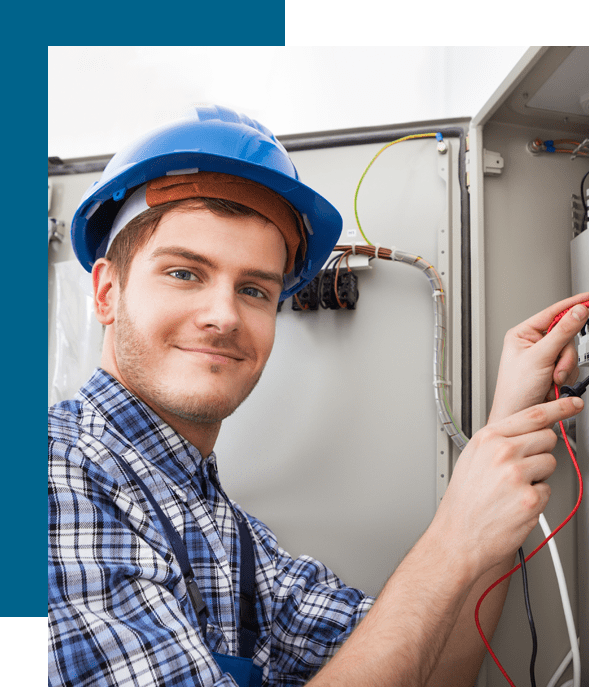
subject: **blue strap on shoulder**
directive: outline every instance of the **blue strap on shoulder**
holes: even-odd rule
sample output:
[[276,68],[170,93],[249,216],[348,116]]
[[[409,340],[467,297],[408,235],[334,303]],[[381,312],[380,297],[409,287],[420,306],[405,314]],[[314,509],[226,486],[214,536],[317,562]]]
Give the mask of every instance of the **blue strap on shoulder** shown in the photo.
[[142,491],[152,506],[160,521],[177,558],[187,586],[187,590],[193,606],[198,616],[199,623],[202,633],[206,638],[206,629],[208,610],[195,580],[193,571],[190,564],[187,550],[180,536],[163,512],[150,491],[134,470],[119,456],[113,454],[120,466],[130,479],[135,482]]
[[[255,608],[255,561],[253,543],[246,522],[239,517],[237,524],[239,532],[241,553],[240,562],[240,618],[239,639],[240,657],[252,659],[259,630]],[[178,560],[187,586],[188,593],[194,608],[198,616],[199,624],[203,637],[206,637],[206,626],[209,613],[201,593],[195,580],[186,547],[182,539],[162,510],[150,491],[133,469],[119,456],[113,454],[119,465],[129,478],[141,489],[156,513]]]
[[240,564],[240,633],[239,637],[240,649],[240,656],[249,658],[253,657],[255,644],[259,633],[255,608],[255,562],[253,544],[246,522],[240,518],[237,522],[240,538],[241,553]]

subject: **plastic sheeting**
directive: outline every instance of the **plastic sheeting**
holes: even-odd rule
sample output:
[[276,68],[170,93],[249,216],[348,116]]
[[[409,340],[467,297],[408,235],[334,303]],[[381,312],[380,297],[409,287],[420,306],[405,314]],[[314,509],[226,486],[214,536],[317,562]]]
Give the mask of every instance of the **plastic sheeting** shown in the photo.
[[49,358],[53,363],[53,369],[49,368],[49,405],[72,397],[100,363],[102,340],[102,327],[94,317],[91,275],[83,270],[76,260],[56,262],[52,268],[54,272],[54,291],[53,304],[55,321],[54,326],[50,331],[50,348],[55,354]]

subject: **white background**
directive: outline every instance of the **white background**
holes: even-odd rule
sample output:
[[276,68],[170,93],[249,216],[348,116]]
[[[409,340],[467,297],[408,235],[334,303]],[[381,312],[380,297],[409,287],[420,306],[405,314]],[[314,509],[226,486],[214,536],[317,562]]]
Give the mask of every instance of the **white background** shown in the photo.
[[457,117],[471,117],[476,114],[525,52],[525,46],[505,47],[426,46],[414,47],[231,47],[168,46],[49,46],[49,98],[49,155],[66,158],[112,154],[145,131],[184,114],[193,104],[210,102],[232,107],[261,121],[277,135]]

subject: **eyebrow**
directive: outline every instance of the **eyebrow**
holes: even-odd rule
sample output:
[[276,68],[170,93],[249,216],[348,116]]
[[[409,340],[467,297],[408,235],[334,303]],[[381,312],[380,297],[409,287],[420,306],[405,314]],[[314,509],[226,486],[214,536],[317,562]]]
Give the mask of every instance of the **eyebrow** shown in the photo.
[[[202,264],[213,269],[219,268],[217,263],[204,256],[181,247],[171,246],[156,248],[151,255],[151,259],[155,259],[162,256],[173,256],[180,257],[192,262]],[[251,269],[245,268],[240,272],[244,276],[276,283],[282,288],[284,284],[282,275],[276,272],[263,270],[252,268]]]
[[156,248],[152,253],[150,257],[152,260],[162,256],[182,257],[183,258],[190,261],[200,263],[213,268],[217,266],[214,262],[204,256],[181,247],[169,246],[171,247],[164,247]]

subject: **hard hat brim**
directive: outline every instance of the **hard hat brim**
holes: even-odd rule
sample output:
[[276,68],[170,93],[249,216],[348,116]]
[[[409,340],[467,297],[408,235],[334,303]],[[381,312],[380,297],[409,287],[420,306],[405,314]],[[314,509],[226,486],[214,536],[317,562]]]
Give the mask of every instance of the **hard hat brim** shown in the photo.
[[180,170],[220,172],[239,176],[261,183],[284,197],[306,218],[308,247],[304,260],[297,262],[292,273],[287,277],[281,299],[287,298],[303,287],[316,276],[328,258],[341,233],[342,225],[341,215],[329,201],[297,179],[263,165],[244,160],[203,152],[196,152],[192,149],[156,155],[142,161],[133,161],[116,169],[116,174],[109,178],[108,166],[102,179],[88,190],[81,202],[72,222],[72,242],[76,256],[86,270],[90,272],[97,257],[102,257],[100,250],[127,192],[149,180]]

